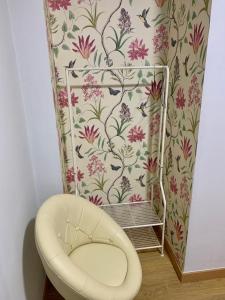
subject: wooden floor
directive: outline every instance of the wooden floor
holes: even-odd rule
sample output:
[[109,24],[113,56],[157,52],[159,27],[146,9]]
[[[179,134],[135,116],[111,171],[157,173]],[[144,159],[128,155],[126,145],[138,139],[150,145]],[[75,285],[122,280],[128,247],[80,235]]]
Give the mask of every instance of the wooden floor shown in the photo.
[[[181,284],[167,256],[163,257],[162,258],[158,252],[148,252],[144,253],[140,253],[139,256],[142,264],[143,272],[143,281],[141,289],[135,300],[225,300],[225,278],[191,283],[185,283]],[[64,300],[54,289],[50,283],[48,283],[44,300]]]

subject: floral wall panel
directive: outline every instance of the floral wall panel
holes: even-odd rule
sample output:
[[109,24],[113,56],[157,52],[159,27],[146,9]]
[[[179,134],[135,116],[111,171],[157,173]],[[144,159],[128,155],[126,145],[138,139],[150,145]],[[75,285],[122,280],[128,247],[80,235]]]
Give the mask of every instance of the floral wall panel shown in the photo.
[[[192,180],[196,149],[202,88],[209,22],[209,0],[190,0],[186,1],[170,0],[118,0],[114,1],[104,0],[46,0],[46,13],[52,70],[56,112],[60,143],[63,179],[65,192],[74,192],[76,186],[80,194],[96,204],[111,202],[138,201],[149,198],[150,194],[148,187],[157,175],[157,151],[160,116],[159,112],[163,81],[161,72],[148,71],[106,72],[72,72],[70,76],[71,90],[71,100],[73,107],[76,148],[72,150],[65,72],[65,67],[88,67],[169,64],[171,78],[169,99],[164,181],[168,202],[167,224],[166,233],[181,269],[184,262],[191,196]],[[160,197],[159,188],[156,184],[153,192],[155,208],[160,211]],[[72,159],[74,153],[76,168],[74,171]]]
[[183,269],[185,255],[191,199],[192,189],[193,175],[197,145],[198,131],[200,116],[201,98],[205,66],[209,24],[210,1],[171,1],[168,7],[167,13],[163,16],[165,21],[168,20],[170,45],[167,59],[170,70],[170,93],[168,109],[167,137],[166,141],[165,158],[165,176],[164,176],[166,192],[168,202],[167,225],[166,234],[181,269]]

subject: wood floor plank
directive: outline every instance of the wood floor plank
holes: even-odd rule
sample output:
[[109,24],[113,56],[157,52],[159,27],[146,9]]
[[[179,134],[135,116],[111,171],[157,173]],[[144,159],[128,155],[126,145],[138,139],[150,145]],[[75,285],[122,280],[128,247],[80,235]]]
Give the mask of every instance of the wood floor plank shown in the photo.
[[[187,283],[180,283],[168,257],[161,257],[158,252],[146,252],[142,253],[139,253],[143,271],[143,280],[140,292],[139,293],[135,300],[225,300],[225,278],[216,279],[204,281]],[[57,292],[52,285],[48,282],[45,295],[44,300],[64,300]]]

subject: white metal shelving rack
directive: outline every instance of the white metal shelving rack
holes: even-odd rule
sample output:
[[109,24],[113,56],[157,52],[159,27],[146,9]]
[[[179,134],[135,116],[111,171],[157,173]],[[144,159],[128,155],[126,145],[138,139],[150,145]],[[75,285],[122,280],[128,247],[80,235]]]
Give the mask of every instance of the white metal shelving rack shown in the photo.
[[[90,71],[88,72],[98,71],[107,72],[105,71],[132,70],[161,70],[163,73],[163,90],[161,103],[160,116],[159,144],[158,147],[158,181],[162,198],[163,212],[161,219],[156,213],[152,204],[153,201],[145,201],[129,203],[111,204],[105,204],[101,206],[108,214],[112,216],[117,223],[124,229],[137,250],[152,249],[159,249],[162,256],[164,253],[164,239],[165,229],[166,207],[166,199],[163,184],[163,174],[164,152],[165,139],[167,106],[169,82],[169,66],[154,65],[152,66],[106,67],[102,68],[65,68],[66,76],[66,82],[68,95],[69,105],[70,129],[72,133],[74,129],[73,122],[73,113],[71,101],[70,84],[70,78],[69,74],[73,71],[75,72]],[[161,227],[161,238],[157,238],[154,228],[157,226]],[[76,168],[76,159],[73,151],[72,150],[73,158],[74,171]],[[75,150],[74,134],[72,134],[72,146]],[[153,196],[154,182],[151,186],[151,194]]]

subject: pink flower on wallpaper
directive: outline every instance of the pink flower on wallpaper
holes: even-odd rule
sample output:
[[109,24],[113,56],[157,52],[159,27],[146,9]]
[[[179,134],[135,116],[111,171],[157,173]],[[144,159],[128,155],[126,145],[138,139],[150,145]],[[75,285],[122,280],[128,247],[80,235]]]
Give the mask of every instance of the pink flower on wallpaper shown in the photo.
[[163,51],[169,48],[168,35],[168,33],[166,29],[165,25],[161,24],[156,30],[156,32],[153,38],[154,52],[155,53],[159,53],[157,52]]
[[147,86],[146,85],[146,90],[145,94],[157,101],[158,100],[160,99],[162,91],[162,80],[159,80],[157,83],[155,79]]
[[90,35],[88,35],[85,39],[83,35],[82,36],[78,36],[78,43],[73,42],[74,48],[72,50],[81,54],[84,59],[88,59],[90,57],[91,53],[95,51],[96,47],[93,45],[95,40],[90,41]]
[[130,49],[128,52],[129,57],[133,62],[133,60],[144,59],[147,55],[148,57],[148,51],[149,49],[145,47],[145,43],[144,45],[143,40],[142,38],[139,42],[137,38],[134,41],[133,40],[129,46],[129,50]]
[[[68,89],[65,88],[61,89],[58,93],[58,104],[61,109],[62,109],[66,107],[68,107],[68,99],[67,90]],[[78,98],[75,94],[74,91],[71,95],[71,100],[72,106],[75,106],[78,102]]]
[[85,139],[88,143],[93,144],[97,137],[98,139],[99,135],[99,129],[94,126],[93,124],[90,128],[90,126],[84,126],[84,131],[79,131],[80,135],[79,137],[82,139]]
[[177,239],[178,241],[183,240],[183,234],[182,225],[178,222],[180,221],[176,221],[175,223],[174,221],[174,226],[176,234]]
[[160,115],[159,113],[155,113],[157,114],[153,114],[155,115],[151,118],[149,128],[150,126],[150,135],[151,137],[155,135],[159,132],[160,124]]
[[151,158],[148,158],[147,163],[146,161],[143,165],[145,170],[146,169],[149,172],[154,174],[155,172],[156,174],[157,166],[157,158],[156,156],[153,160],[152,156]]
[[96,155],[93,155],[89,160],[89,162],[87,166],[87,168],[89,172],[89,176],[92,176],[96,174],[101,174],[106,172],[104,165],[98,158]]
[[84,173],[82,173],[80,169],[77,169],[77,174],[76,175],[78,183],[79,182],[84,178]]
[[95,196],[91,195],[93,196],[89,196],[89,201],[98,206],[103,204],[102,199],[103,198],[97,195]]
[[179,109],[184,109],[186,100],[184,96],[184,89],[180,87],[179,88],[177,92],[176,101],[176,107]]
[[136,124],[134,127],[130,129],[128,133],[129,133],[127,137],[128,137],[129,142],[134,143],[132,142],[142,141],[145,137],[145,133],[144,133],[142,128],[140,126],[136,126]]
[[93,100],[97,100],[104,97],[103,93],[100,87],[97,83],[97,81],[93,75],[92,74],[88,74],[85,78],[84,80],[85,84],[82,87],[83,94],[84,98],[84,101]]
[[194,25],[194,33],[191,33],[190,35],[190,39],[191,39],[189,43],[189,45],[193,47],[193,50],[196,55],[197,53],[199,48],[203,41],[204,37],[203,33],[204,29],[204,25],[202,28],[202,23],[198,24],[200,25]]
[[67,92],[66,88],[64,88],[58,92],[58,104],[60,108],[63,108],[68,107],[68,101]]
[[74,182],[75,179],[74,168],[72,167],[68,169],[66,173],[66,180],[69,185],[71,183]]
[[133,194],[133,195],[129,197],[129,201],[132,202],[136,202],[143,201],[143,199],[140,194]]
[[72,93],[71,96],[71,100],[72,106],[76,106],[74,105],[78,104],[78,96],[75,95],[75,93]]
[[171,192],[174,192],[172,193],[177,194],[178,191],[176,179],[173,175],[170,179],[170,188]]
[[187,139],[185,136],[181,142],[181,149],[183,153],[184,159],[186,160],[191,156],[192,152],[191,147],[192,149],[192,146],[190,142],[190,139]]
[[163,6],[166,1],[167,0],[155,0],[156,3],[158,7],[161,7],[159,8],[163,7]]
[[66,10],[71,6],[71,0],[48,0],[49,6],[53,11],[58,10],[60,10],[62,8]]
[[200,105],[201,99],[200,97],[201,93],[199,86],[198,79],[196,75],[194,75],[191,80],[191,84],[188,91],[189,97],[188,105],[189,107],[193,105],[191,104]]
[[190,194],[188,184],[188,180],[186,176],[184,176],[181,181],[180,186],[180,198],[184,200],[188,203],[190,203]]

